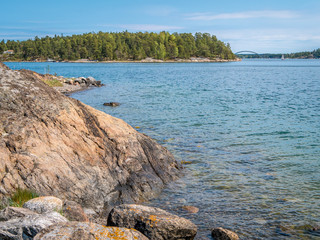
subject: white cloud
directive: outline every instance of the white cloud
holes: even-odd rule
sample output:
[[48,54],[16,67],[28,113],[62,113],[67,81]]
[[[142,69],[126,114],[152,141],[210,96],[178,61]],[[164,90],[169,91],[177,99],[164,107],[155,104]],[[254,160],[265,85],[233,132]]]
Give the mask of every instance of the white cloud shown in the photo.
[[187,16],[187,20],[196,20],[201,21],[199,20],[205,21],[218,20],[239,19],[263,18],[284,19],[286,19],[295,18],[299,16],[296,12],[290,11],[248,11],[246,12],[226,13],[218,14],[214,15],[209,13],[197,13],[191,14],[188,18]]
[[320,31],[316,31],[311,29],[307,29],[301,30],[302,29],[272,28],[265,29],[232,29],[226,30],[206,31],[211,32],[223,41],[230,43],[233,51],[235,52],[243,50],[251,50],[260,53],[268,52],[279,53],[286,53],[311,50],[319,48],[320,35]]
[[227,39],[242,40],[246,40],[269,41],[281,41],[288,40],[293,41],[291,40],[297,41],[320,40],[320,33],[316,34],[314,31],[308,30],[303,31],[299,30],[291,29],[241,29],[237,30],[224,30],[216,31],[215,34],[220,38]]

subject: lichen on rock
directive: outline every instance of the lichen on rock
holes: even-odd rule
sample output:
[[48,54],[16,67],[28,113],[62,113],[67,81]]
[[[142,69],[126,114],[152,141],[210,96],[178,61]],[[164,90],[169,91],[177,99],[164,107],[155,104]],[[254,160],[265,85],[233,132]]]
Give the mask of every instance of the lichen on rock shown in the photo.
[[34,240],[87,240],[149,240],[144,235],[137,231],[133,229],[120,228],[116,227],[108,227],[101,225],[93,223],[75,222],[67,222],[69,223],[64,223],[53,225],[43,230],[35,236]]
[[116,226],[121,227],[132,228],[136,229],[152,240],[159,240],[180,239],[191,240],[195,237],[197,233],[197,226],[187,219],[178,216],[170,213],[164,210],[158,208],[140,205],[132,204],[123,204],[113,208],[109,215],[107,225],[110,226]]

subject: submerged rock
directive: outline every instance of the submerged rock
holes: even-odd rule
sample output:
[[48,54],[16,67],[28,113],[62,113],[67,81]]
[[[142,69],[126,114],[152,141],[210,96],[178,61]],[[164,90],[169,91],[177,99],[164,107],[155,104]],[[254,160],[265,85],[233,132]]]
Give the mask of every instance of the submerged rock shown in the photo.
[[107,106],[116,107],[120,105],[120,103],[116,102],[107,102],[102,105]]
[[53,225],[43,230],[35,236],[34,240],[113,240],[117,239],[126,240],[149,240],[144,235],[137,231],[133,229],[120,228],[114,227],[107,227],[97,224],[93,223],[75,222],[67,222],[69,223],[64,223]]
[[114,226],[130,228],[134,228],[142,233],[150,239],[158,240],[175,239],[184,239],[189,240],[194,239],[197,232],[197,227],[190,221],[186,219],[169,213],[161,209],[157,208],[131,204],[124,204],[114,208],[110,213],[108,219],[108,224],[106,225]]
[[12,194],[18,187],[25,189],[32,189],[41,195],[52,196],[75,201],[87,208],[91,208],[98,212],[108,212],[114,205],[141,201],[157,196],[165,184],[177,179],[180,174],[181,165],[177,163],[169,151],[147,136],[138,132],[122,120],[113,117],[66,96],[58,92],[41,81],[37,75],[30,71],[11,71],[4,65],[0,63],[0,183],[0,196]]
[[56,211],[58,212],[62,210],[62,205],[63,203],[61,199],[51,196],[47,196],[43,197],[38,197],[30,200],[25,203],[24,203],[23,207],[35,212],[40,213],[38,214]]
[[229,230],[218,227],[220,228],[216,228],[212,229],[212,237],[216,240],[239,240],[239,238],[237,234]]
[[199,208],[192,206],[184,205],[186,206],[182,206],[181,208],[186,211],[190,213],[193,213],[194,214],[199,212]]
[[68,220],[56,212],[51,212],[43,215],[37,214],[31,214],[24,217],[19,218],[15,218],[4,222],[1,222],[0,227],[0,239],[16,240],[19,239],[30,240],[34,238],[37,233],[46,228],[54,224],[62,222],[67,222]]

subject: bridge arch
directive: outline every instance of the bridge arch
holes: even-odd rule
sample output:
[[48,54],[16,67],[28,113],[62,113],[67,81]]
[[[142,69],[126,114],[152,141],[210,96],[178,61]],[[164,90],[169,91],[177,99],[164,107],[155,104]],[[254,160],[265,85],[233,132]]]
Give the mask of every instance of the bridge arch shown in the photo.
[[253,51],[247,50],[242,50],[244,51],[239,51],[234,54],[237,55],[247,53],[258,55],[260,54]]

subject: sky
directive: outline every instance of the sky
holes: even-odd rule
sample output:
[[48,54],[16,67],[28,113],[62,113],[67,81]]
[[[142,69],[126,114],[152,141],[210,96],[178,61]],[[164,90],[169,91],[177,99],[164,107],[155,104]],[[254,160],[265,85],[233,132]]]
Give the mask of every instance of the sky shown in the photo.
[[226,43],[230,43],[233,52],[248,50],[260,53],[289,53],[303,51],[311,51],[320,47],[320,0],[192,0],[147,0],[89,0],[57,0],[53,1],[39,0],[12,0],[1,2],[0,27],[0,40],[23,40],[32,39],[36,36],[41,37],[59,35],[69,35],[103,31],[104,32],[121,32],[127,30],[131,32],[156,32],[167,31],[171,33],[176,32],[180,33],[185,32],[189,33],[204,32],[216,35],[218,39]]

